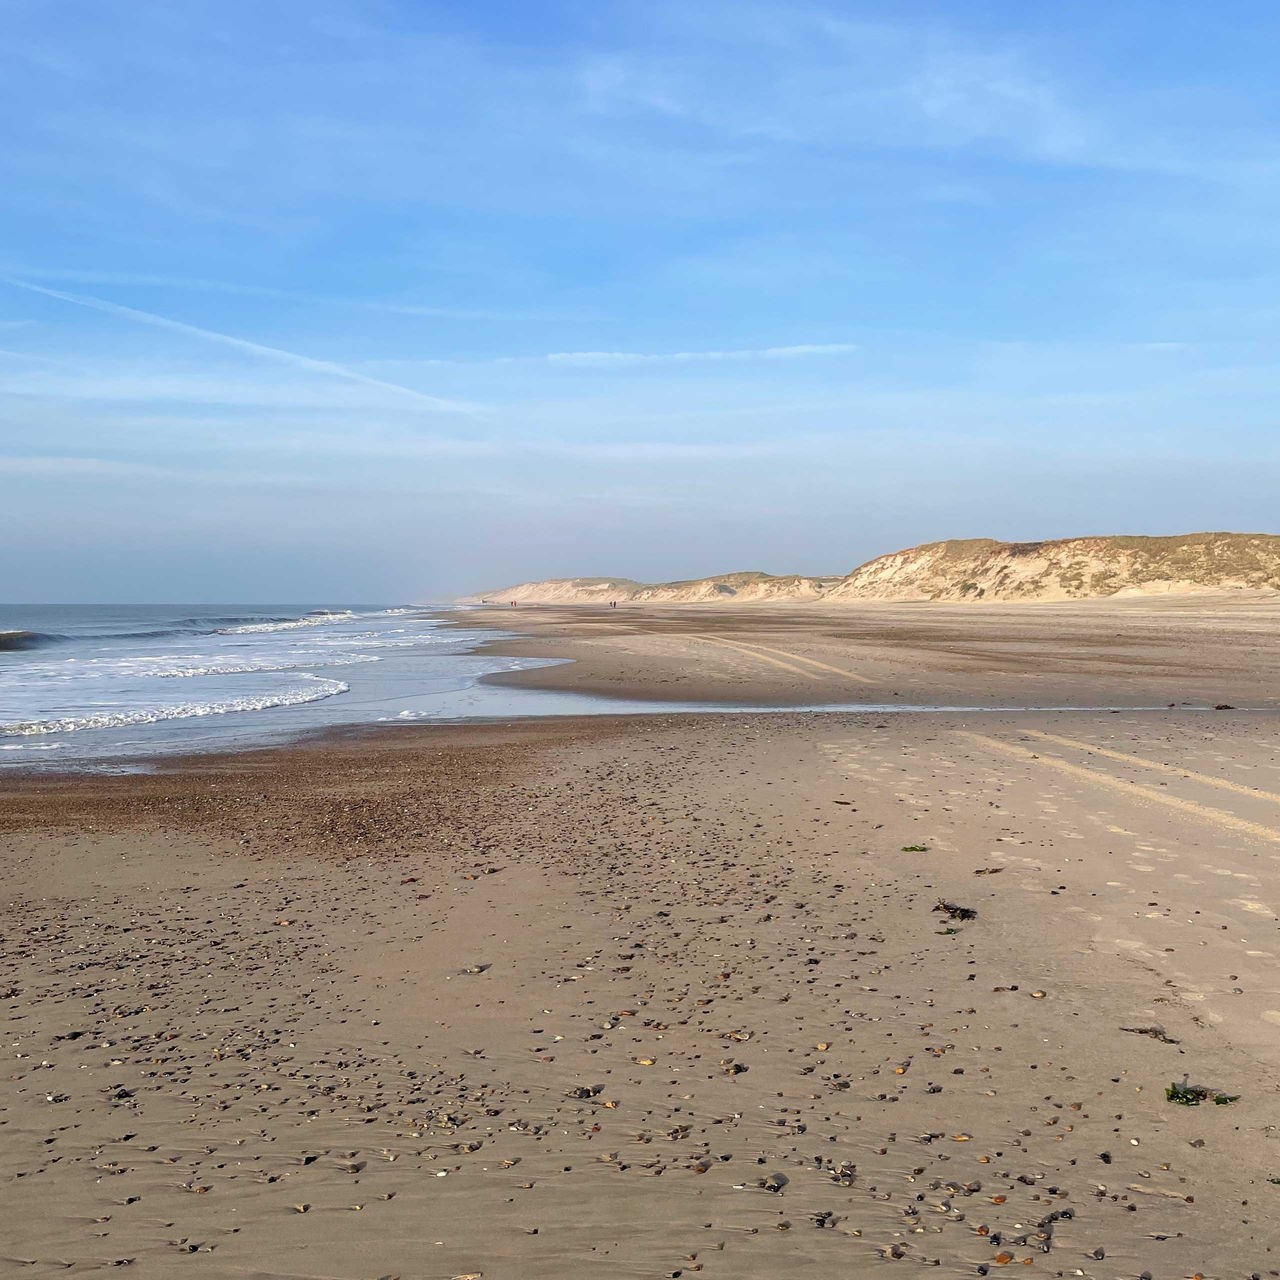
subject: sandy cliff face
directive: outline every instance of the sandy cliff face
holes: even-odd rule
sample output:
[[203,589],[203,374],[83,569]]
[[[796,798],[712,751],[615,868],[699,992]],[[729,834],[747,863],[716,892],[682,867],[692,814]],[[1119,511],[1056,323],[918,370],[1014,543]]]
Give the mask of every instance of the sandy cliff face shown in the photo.
[[623,578],[574,578],[522,584],[469,598],[500,603],[584,603],[625,602],[690,603],[784,601],[933,600],[1053,600],[1214,590],[1259,589],[1280,591],[1280,534],[1201,533],[1166,537],[1099,536],[1030,543],[1004,543],[989,539],[954,540],[932,543],[878,557],[841,578],[778,576],[754,572],[650,585]]
[[1167,537],[1091,537],[1032,543],[1003,543],[985,539],[933,543],[877,558],[855,570],[828,592],[828,599],[951,600],[1051,600],[1228,589],[1280,589],[1280,536],[1208,533]]

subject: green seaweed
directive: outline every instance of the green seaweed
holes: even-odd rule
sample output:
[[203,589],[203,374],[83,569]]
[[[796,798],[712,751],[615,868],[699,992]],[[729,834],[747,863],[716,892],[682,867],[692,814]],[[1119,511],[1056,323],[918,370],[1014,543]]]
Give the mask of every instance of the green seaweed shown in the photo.
[[1165,1091],[1167,1100],[1178,1105],[1191,1106],[1198,1106],[1205,1101],[1212,1101],[1214,1105],[1228,1105],[1239,1100],[1240,1095],[1230,1095],[1204,1086],[1187,1084],[1184,1079],[1183,1083],[1172,1082]]

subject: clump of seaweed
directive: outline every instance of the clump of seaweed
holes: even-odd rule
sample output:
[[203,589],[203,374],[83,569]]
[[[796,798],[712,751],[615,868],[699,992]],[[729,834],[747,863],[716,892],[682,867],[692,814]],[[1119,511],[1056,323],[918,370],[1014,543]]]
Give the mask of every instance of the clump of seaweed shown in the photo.
[[1157,1025],[1149,1026],[1121,1027],[1120,1031],[1145,1036],[1166,1044],[1179,1044],[1179,1040],[1168,1035],[1163,1027]]
[[1167,1100],[1178,1105],[1197,1106],[1206,1101],[1210,1101],[1215,1105],[1228,1105],[1239,1100],[1240,1095],[1231,1095],[1207,1086],[1190,1084],[1185,1074],[1182,1081],[1171,1083],[1166,1090]]

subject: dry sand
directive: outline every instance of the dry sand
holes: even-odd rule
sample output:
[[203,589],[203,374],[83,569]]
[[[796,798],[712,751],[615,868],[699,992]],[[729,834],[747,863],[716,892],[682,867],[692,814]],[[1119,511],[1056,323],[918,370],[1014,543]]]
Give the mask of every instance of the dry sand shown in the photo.
[[[1276,1275],[1280,1269],[1280,987],[1277,958],[1280,757],[1272,712],[681,715],[377,733],[185,764],[164,776],[5,780],[0,787],[6,890],[1,977],[11,1062],[0,1095],[0,1274],[31,1276],[122,1267],[142,1276],[271,1277],[853,1276],[904,1273],[1135,1277]],[[782,616],[522,617],[532,650],[580,655],[581,687],[689,697],[691,688],[780,701],[789,688],[960,701],[1268,702],[1280,655],[1271,612],[1104,612],[1076,608],[958,620],[936,610],[790,623]],[[1240,1100],[1188,1108],[1167,1102],[1164,1088],[1184,1076]]]

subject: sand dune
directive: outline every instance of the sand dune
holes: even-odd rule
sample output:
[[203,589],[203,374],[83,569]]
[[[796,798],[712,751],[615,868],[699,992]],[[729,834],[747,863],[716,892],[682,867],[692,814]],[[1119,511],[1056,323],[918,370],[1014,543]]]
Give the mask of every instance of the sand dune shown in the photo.
[[842,577],[774,575],[756,571],[653,584],[622,578],[567,578],[517,584],[467,598],[468,602],[571,603],[706,603],[823,600],[838,604],[864,600],[1064,600],[1136,594],[1177,594],[1246,589],[1280,591],[1280,534],[1199,533],[1164,537],[1099,536],[1026,543],[1008,543],[987,539],[950,540],[922,545],[875,558]]
[[732,601],[737,603],[770,600],[815,600],[823,597],[838,578],[823,578],[794,575],[770,575],[756,570],[711,577],[652,584],[642,583],[626,578],[568,578],[526,583],[501,588],[466,598],[466,602],[577,603],[607,603],[611,601],[634,603],[702,603]]

